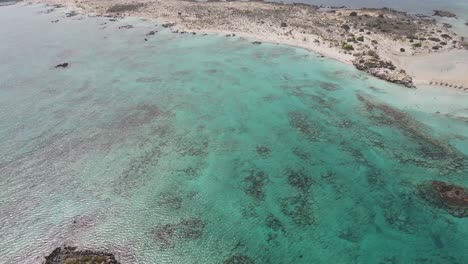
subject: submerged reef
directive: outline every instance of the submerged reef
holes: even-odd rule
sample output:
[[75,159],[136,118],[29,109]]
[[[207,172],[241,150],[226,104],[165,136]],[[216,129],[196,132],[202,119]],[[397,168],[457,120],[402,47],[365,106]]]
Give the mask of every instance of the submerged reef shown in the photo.
[[46,261],[45,260],[44,264],[120,264],[115,258],[113,254],[104,252],[87,250],[81,251],[77,251],[75,247],[57,247],[49,256],[45,257]]
[[390,126],[399,130],[417,144],[416,155],[410,156],[406,153],[395,150],[391,153],[401,162],[406,163],[412,163],[418,166],[436,169],[440,170],[442,174],[449,174],[459,172],[466,169],[465,156],[449,143],[436,138],[429,133],[427,127],[413,118],[408,114],[382,102],[378,102],[376,99],[362,92],[357,94],[358,99],[363,105],[365,114],[375,123],[382,126]]
[[461,218],[468,217],[468,190],[464,187],[440,181],[429,181],[431,182],[424,183],[418,186],[417,190],[420,196],[430,204],[435,207],[442,209],[446,211],[453,216]]

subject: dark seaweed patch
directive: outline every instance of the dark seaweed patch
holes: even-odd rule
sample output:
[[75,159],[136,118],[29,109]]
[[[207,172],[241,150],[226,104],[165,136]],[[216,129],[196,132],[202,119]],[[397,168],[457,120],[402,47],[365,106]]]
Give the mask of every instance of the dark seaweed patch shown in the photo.
[[257,153],[262,157],[266,157],[270,155],[271,151],[272,150],[268,147],[263,145],[257,145],[256,150]]
[[192,219],[187,219],[182,221],[178,226],[178,232],[180,232],[181,239],[182,238],[186,240],[195,240],[201,237],[203,233],[203,230],[205,226],[201,219],[197,218],[190,218]]
[[298,112],[292,112],[288,113],[289,124],[299,132],[305,136],[308,140],[314,141],[318,139],[318,132],[315,127],[313,123],[309,120],[305,114]]
[[280,231],[284,232],[284,227],[280,220],[273,215],[274,214],[269,214],[266,219],[265,222],[266,226],[271,229],[271,230],[276,232]]
[[156,118],[161,117],[165,117],[170,115],[170,113],[163,110],[157,106],[148,104],[139,104],[132,109],[121,119],[115,122],[112,126],[113,127],[120,130],[120,131],[129,129],[134,128],[145,125],[152,122]]
[[328,82],[320,82],[319,86],[323,89],[329,91],[335,91],[340,89],[340,87],[336,84]]
[[238,254],[230,257],[223,262],[225,264],[255,264],[255,262],[249,257],[245,255]]
[[369,171],[366,174],[366,178],[369,185],[370,186],[373,188],[379,188],[384,187],[383,176],[382,178],[381,171],[375,168],[371,167]]
[[349,154],[353,157],[355,161],[366,166],[371,166],[371,165],[367,160],[361,150],[358,148],[353,147],[351,144],[345,141],[340,142],[340,144],[342,150]]
[[157,203],[158,206],[161,206],[172,209],[180,209],[182,204],[182,198],[173,193],[163,193],[159,195]]
[[177,241],[186,240],[196,240],[200,238],[203,234],[205,223],[199,218],[189,218],[175,224],[166,224],[160,225],[155,228],[153,232],[153,238],[159,245],[161,249],[175,248]]
[[309,160],[310,158],[310,154],[307,152],[299,148],[294,148],[292,152],[293,152],[293,154],[297,156],[299,158],[303,160]]
[[313,225],[315,223],[315,219],[313,213],[312,207],[312,203],[306,195],[299,195],[282,199],[281,204],[281,209],[284,215],[288,216],[293,222],[295,224],[302,227]]
[[208,153],[208,148],[209,144],[208,141],[204,141],[200,142],[184,142],[179,145],[179,153],[183,156],[205,157]]
[[244,189],[245,193],[256,200],[261,201],[259,200],[264,200],[265,196],[264,190],[263,190],[265,185],[267,184],[267,179],[268,181],[266,174],[262,171],[251,171],[250,175],[244,179],[245,185]]
[[289,168],[287,172],[288,178],[288,184],[293,187],[296,188],[303,193],[308,193],[310,188],[312,184],[312,179],[307,175],[306,174],[303,169],[296,170],[290,169]]
[[162,154],[162,152],[159,147],[155,147],[142,155],[130,161],[127,167],[122,173],[118,180],[117,185],[117,189],[120,193],[125,192],[130,189],[140,185],[144,183],[142,178],[148,171],[150,169],[157,165],[159,158]]

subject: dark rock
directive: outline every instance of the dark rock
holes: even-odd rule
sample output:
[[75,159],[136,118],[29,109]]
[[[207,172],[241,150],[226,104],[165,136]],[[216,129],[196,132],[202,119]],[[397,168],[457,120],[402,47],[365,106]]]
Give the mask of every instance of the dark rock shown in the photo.
[[357,16],[357,12],[354,11],[350,13],[349,16]]
[[399,84],[400,84],[413,89],[414,85],[412,79],[409,75],[405,74],[401,74],[401,70],[397,75],[397,69],[391,61],[384,61],[375,57],[363,56],[353,61],[353,65],[358,69],[366,72],[380,79]]
[[261,43],[263,42],[255,41],[253,42],[252,43],[252,44],[257,45],[263,44]]
[[287,27],[287,24],[284,22],[282,22],[280,26],[283,27]]
[[118,27],[118,29],[129,29],[133,28],[133,25],[126,25]]
[[435,207],[437,207],[446,211],[452,215],[460,218],[464,217],[468,217],[468,190],[464,187],[447,183],[440,181],[431,181],[429,182],[418,186],[418,191],[421,197]]
[[55,68],[67,68],[69,65],[69,63],[65,62],[67,63],[62,63],[55,66]]
[[58,20],[54,20],[50,22],[55,23],[59,22],[59,20]]
[[161,26],[165,28],[169,28],[174,26],[177,24],[175,23],[165,23],[161,25]]
[[405,49],[404,48],[400,48],[400,52],[405,52]]
[[79,14],[74,11],[72,11],[65,14],[66,17],[72,17],[77,15]]
[[151,36],[156,35],[154,34],[158,31],[151,31],[147,33],[146,36]]
[[55,264],[74,263],[79,264],[83,263],[94,264],[119,264],[114,255],[110,253],[95,251],[87,250],[81,251],[77,251],[75,247],[63,247],[65,248],[58,247],[49,255],[45,257],[46,261],[45,260],[44,264]]
[[452,28],[452,25],[448,23],[443,23],[443,26],[446,28]]
[[452,13],[448,11],[436,10],[434,10],[434,12],[433,16],[448,17],[456,17],[456,14]]

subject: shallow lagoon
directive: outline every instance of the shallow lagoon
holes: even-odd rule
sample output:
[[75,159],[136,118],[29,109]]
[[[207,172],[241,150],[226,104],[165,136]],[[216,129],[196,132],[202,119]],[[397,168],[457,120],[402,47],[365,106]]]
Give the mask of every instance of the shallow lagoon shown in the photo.
[[[68,245],[111,251],[124,263],[464,263],[468,261],[467,245],[468,225],[466,218],[456,218],[444,211],[430,206],[416,194],[417,186],[425,181],[437,179],[468,186],[466,158],[468,154],[466,93],[435,87],[423,87],[413,90],[389,84],[363,74],[348,66],[300,49],[269,44],[254,45],[248,40],[211,35],[199,36],[173,34],[151,22],[134,19],[113,22],[107,18],[67,17],[61,8],[50,12],[48,6],[15,6],[0,7],[1,29],[0,56],[5,63],[0,64],[0,203],[0,263],[38,263],[57,246]],[[69,61],[69,68],[55,70],[54,65]],[[153,30],[160,31],[150,37],[144,35]],[[132,29],[118,28],[130,24]]]

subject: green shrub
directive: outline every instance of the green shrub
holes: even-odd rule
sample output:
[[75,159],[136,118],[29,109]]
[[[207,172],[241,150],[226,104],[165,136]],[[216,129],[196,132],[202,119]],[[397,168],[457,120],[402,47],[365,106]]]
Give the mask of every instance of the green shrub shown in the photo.
[[342,47],[343,49],[348,51],[353,50],[354,50],[354,47],[350,44],[344,44]]
[[364,38],[365,37],[361,36],[357,38],[357,40],[362,42],[363,40],[364,42]]
[[422,47],[422,43],[416,43],[412,45],[414,48],[418,48]]
[[450,35],[446,34],[442,34],[441,37],[447,39],[452,39],[452,37]]

